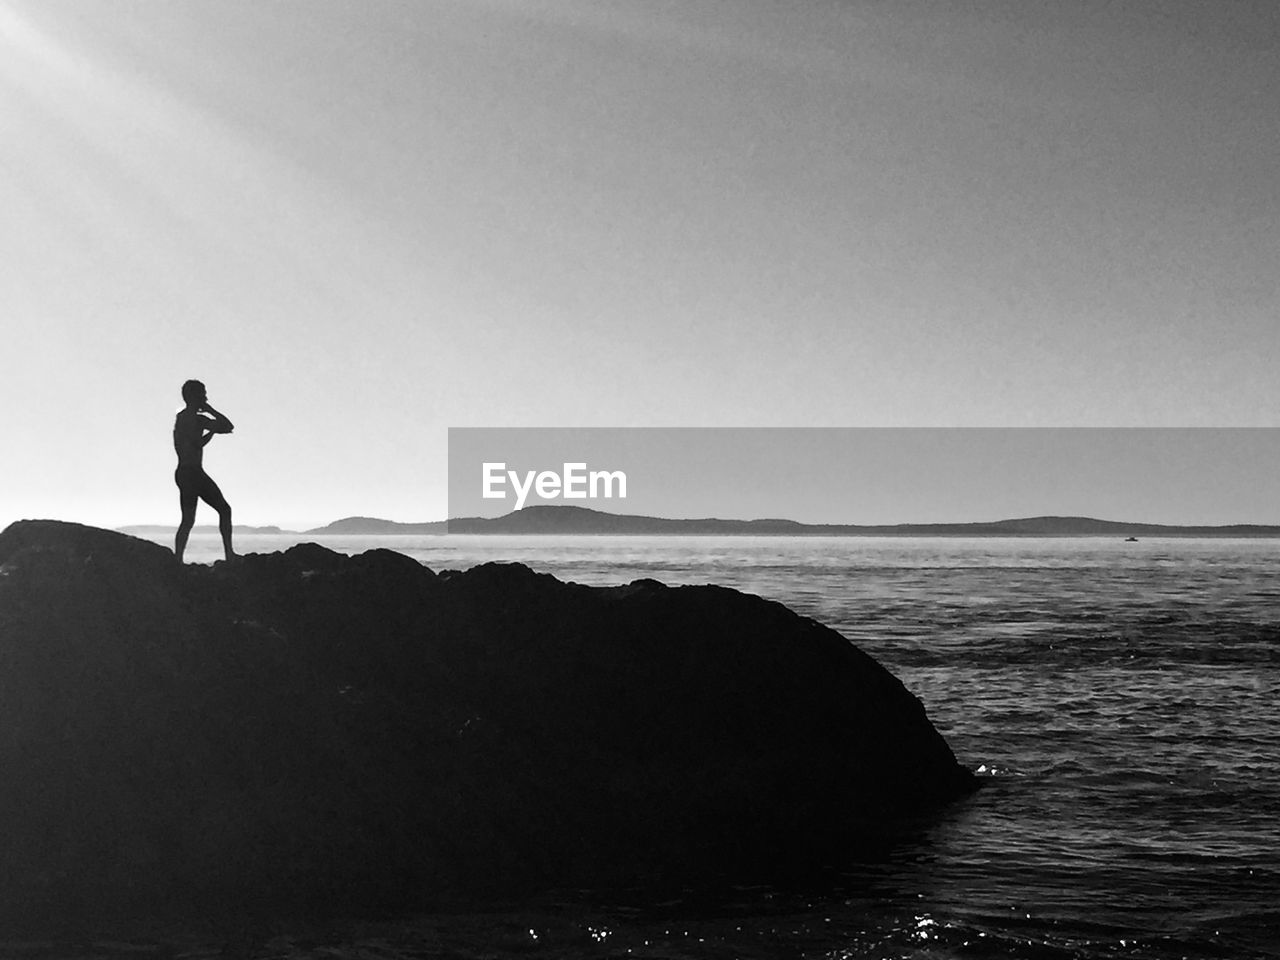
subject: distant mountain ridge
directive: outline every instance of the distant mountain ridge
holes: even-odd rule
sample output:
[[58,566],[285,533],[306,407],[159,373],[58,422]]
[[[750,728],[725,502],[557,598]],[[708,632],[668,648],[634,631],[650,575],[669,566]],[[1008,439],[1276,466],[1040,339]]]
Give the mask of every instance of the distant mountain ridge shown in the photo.
[[320,527],[307,530],[306,533],[380,535],[441,535],[448,532],[448,521],[438,521],[405,523],[372,517],[354,516],[341,519]]
[[401,523],[377,518],[351,517],[305,532],[314,534],[423,535],[453,534],[488,535],[730,536],[1029,537],[1150,536],[1155,537],[1280,537],[1280,525],[1239,524],[1225,525],[1174,525],[1102,520],[1088,517],[1045,516],[984,522],[876,525],[808,524],[786,519],[771,518],[748,520],[711,518],[675,519],[608,513],[578,506],[535,505],[494,518],[473,517],[422,523]]
[[[859,537],[1171,537],[1280,538],[1280,525],[1244,524],[1216,525],[1179,525],[1139,523],[1070,516],[1045,516],[982,522],[870,525],[801,523],[790,519],[768,518],[747,520],[712,518],[678,519],[608,513],[584,507],[542,504],[492,518],[468,517],[446,521],[404,522],[355,515],[302,531],[287,530],[276,526],[235,526],[235,535],[290,535],[433,536],[449,534],[526,536],[543,535],[660,536],[840,536]],[[136,525],[117,528],[120,532],[144,536],[172,536],[176,527],[163,525]],[[215,525],[199,525],[193,533],[217,533]]]
[[[172,525],[152,524],[141,524],[115,528],[117,532],[138,536],[173,535],[176,531],[176,526]],[[275,535],[294,533],[276,526],[265,526],[233,525],[233,535],[250,534]],[[195,525],[191,532],[200,534],[207,533],[218,534],[218,526],[210,524]]]

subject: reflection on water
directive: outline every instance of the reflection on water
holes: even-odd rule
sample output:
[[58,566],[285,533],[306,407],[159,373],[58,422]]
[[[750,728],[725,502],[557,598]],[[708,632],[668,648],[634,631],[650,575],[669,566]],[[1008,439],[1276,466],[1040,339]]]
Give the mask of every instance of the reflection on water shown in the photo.
[[[419,918],[383,928],[370,940],[353,927],[276,943],[277,955],[479,956],[820,957],[1248,957],[1271,956],[1280,938],[1280,604],[1280,544],[1274,541],[1039,539],[329,537],[321,542],[344,553],[390,545],[436,569],[463,569],[490,560],[519,561],[567,580],[608,585],[648,576],[673,584],[715,582],[774,599],[834,627],[893,670],[921,700],[961,760],[985,777],[987,788],[948,811],[920,842],[901,850],[892,862],[818,891],[747,890],[710,904],[688,894],[663,904],[630,904],[568,894],[514,911]],[[193,538],[189,559],[211,561],[220,554],[217,537]],[[241,550],[277,550],[298,538],[243,537]]]

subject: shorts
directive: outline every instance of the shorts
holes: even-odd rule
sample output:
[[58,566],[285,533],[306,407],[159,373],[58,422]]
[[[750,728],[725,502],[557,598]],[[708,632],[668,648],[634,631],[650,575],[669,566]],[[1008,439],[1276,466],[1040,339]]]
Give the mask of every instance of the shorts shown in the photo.
[[175,471],[174,478],[182,497],[199,497],[212,505],[224,501],[223,495],[215,482],[198,466],[180,466]]

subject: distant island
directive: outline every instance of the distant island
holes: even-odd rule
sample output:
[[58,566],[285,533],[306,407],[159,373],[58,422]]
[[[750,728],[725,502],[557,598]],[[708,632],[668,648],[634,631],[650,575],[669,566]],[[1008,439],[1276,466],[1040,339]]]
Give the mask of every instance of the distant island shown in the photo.
[[[1280,525],[1240,524],[1209,526],[1174,525],[1102,520],[1088,517],[1045,516],[982,522],[872,525],[834,524],[808,524],[786,519],[676,519],[614,514],[576,506],[535,505],[494,518],[471,517],[440,521],[406,523],[371,517],[348,517],[305,531],[282,530],[278,527],[235,527],[237,534],[386,536],[391,535],[434,536],[448,534],[526,536],[549,535],[599,536],[827,536],[858,537],[1086,537],[1280,538]],[[119,527],[121,532],[152,536],[172,533],[174,528],[162,526]],[[215,527],[195,527],[196,532],[217,532]]]
[[[143,537],[165,535],[172,536],[176,531],[176,527],[172,525],[147,525],[133,525],[116,528],[117,532]],[[233,533],[237,536],[246,534],[275,535],[284,535],[294,533],[295,531],[284,530],[277,526],[263,526],[233,525]],[[217,525],[197,525],[192,528],[192,534],[219,534]]]
[[394,535],[442,535],[449,532],[449,521],[442,521],[407,523],[368,517],[348,517],[333,522],[321,527],[307,530],[306,533],[321,534]]

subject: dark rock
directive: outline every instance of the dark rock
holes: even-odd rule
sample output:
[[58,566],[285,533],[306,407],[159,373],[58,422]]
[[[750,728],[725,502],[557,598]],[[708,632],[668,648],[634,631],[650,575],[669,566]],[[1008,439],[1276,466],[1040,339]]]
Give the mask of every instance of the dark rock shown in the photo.
[[181,567],[166,549],[116,533],[51,521],[22,521],[0,533],[0,842],[0,910],[72,913],[90,906],[208,912],[212,904],[305,907],[409,906],[434,896],[568,886],[756,880],[877,853],[905,821],[971,790],[974,783],[901,683],[837,633],[771,602],[718,587],[667,587],[649,579],[610,589],[572,585],[516,564],[488,564],[445,578],[390,550],[347,557],[313,544],[210,566]]

